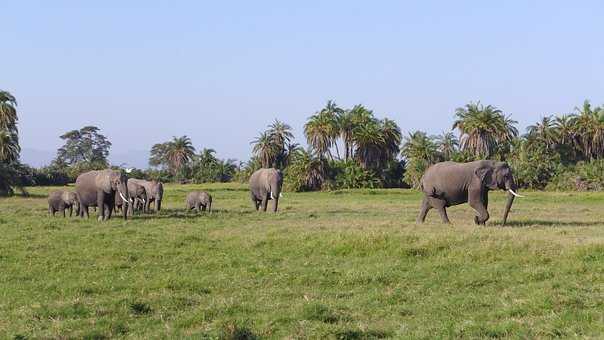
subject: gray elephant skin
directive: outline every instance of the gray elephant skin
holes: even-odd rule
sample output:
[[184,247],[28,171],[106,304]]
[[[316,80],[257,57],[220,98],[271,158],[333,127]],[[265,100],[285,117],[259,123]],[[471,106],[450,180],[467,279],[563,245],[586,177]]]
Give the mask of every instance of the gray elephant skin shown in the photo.
[[139,179],[135,179],[133,178],[128,180],[134,183],[141,185],[145,188],[147,197],[147,211],[150,211],[150,204],[154,202],[155,209],[160,212],[163,198],[163,183],[154,180],[150,181]]
[[[104,170],[95,170],[84,173],[78,176],[76,180],[76,192],[80,201],[80,217],[89,217],[88,207],[93,206],[98,206],[98,220],[106,220],[110,219],[115,205],[115,196],[117,192],[125,202],[129,202],[129,196],[127,188],[128,179],[122,172],[115,170],[108,169]],[[122,209],[123,218],[127,220],[127,209]]]
[[63,217],[66,217],[65,209],[69,209],[69,216],[71,217],[73,213],[73,208],[76,207],[76,215],[79,215],[79,201],[75,192],[71,192],[66,190],[56,190],[49,193],[48,200],[48,209],[50,215],[54,216],[57,211],[63,214]]
[[[146,189],[141,185],[129,179],[127,185],[129,196],[130,201],[128,205],[128,214],[133,216],[134,210],[138,209],[139,205],[142,205],[143,212],[147,212],[149,205],[146,193]],[[116,192],[115,197],[115,203],[116,211],[122,210],[123,206],[123,200],[119,194],[119,192]]]
[[212,196],[208,193],[204,191],[193,191],[188,194],[186,198],[186,209],[189,210],[195,209],[198,212],[207,210],[211,214],[212,200]]
[[283,180],[283,176],[281,171],[273,168],[265,168],[255,171],[251,176],[249,182],[251,199],[257,211],[261,206],[263,211],[267,210],[268,201],[273,199],[273,212],[277,212],[279,200],[281,195]]
[[517,188],[512,171],[507,163],[485,160],[465,163],[447,162],[438,163],[430,166],[421,179],[421,189],[424,194],[419,215],[417,219],[417,223],[423,223],[429,210],[433,208],[438,211],[444,223],[450,223],[445,208],[467,202],[476,211],[475,224],[484,225],[489,218],[488,207],[488,191],[499,189],[509,191],[503,217],[503,225],[507,222],[508,215],[515,197],[523,197],[516,193]]

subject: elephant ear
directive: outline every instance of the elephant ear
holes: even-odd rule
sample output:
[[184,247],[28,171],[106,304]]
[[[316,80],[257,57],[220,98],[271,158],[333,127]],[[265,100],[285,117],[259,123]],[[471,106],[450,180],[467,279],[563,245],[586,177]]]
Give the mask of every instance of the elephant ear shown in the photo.
[[495,177],[493,175],[493,168],[491,167],[482,167],[475,170],[475,174],[483,185],[492,188],[496,187],[497,185]]

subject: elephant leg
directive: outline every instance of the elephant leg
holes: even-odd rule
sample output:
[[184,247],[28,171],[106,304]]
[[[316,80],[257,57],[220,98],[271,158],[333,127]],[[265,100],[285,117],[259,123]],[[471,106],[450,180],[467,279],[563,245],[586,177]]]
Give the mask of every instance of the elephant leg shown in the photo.
[[441,199],[433,198],[429,198],[429,204],[438,211],[441,217],[443,223],[450,224],[450,221],[447,214],[446,209],[446,201]]
[[85,216],[88,220],[89,216],[89,207],[87,206],[85,206],[82,213],[82,217],[84,217]]
[[97,200],[98,216],[98,220],[100,221],[104,221],[106,212],[105,207],[105,193],[102,191],[97,191]]
[[53,211],[52,206],[49,205],[48,210],[49,216],[54,216],[54,215]]
[[62,214],[64,218],[66,217],[66,213],[65,210],[67,210],[63,207],[61,210]]
[[113,212],[113,206],[109,204],[104,205],[107,207],[107,212],[106,217],[108,220],[111,219],[111,215]]
[[212,204],[210,201],[208,204],[208,213],[211,214],[212,210],[211,208]]
[[206,211],[206,206],[208,205],[201,205],[201,209],[203,213],[204,212]]
[[474,209],[477,215],[474,219],[475,224],[480,225],[484,225],[489,218],[489,214],[487,210],[488,202],[488,192],[485,191],[477,195],[470,195],[468,202],[470,206]]
[[484,225],[489,218],[490,217],[488,212],[485,206],[481,203],[478,203],[474,202],[469,205],[475,210],[475,212],[479,215],[474,217],[474,220],[477,225]]
[[265,212],[267,211],[268,199],[268,193],[264,196],[266,197],[263,197],[262,201],[261,205],[262,203],[262,211]]
[[427,197],[424,196],[424,197],[421,204],[420,212],[417,218],[416,223],[424,223],[426,217],[429,210],[432,208]]
[[73,206],[70,205],[69,208],[69,216],[71,219],[73,212]]
[[272,200],[274,201],[273,204],[273,212],[276,213],[278,209],[278,203],[279,199],[280,198],[276,197]]

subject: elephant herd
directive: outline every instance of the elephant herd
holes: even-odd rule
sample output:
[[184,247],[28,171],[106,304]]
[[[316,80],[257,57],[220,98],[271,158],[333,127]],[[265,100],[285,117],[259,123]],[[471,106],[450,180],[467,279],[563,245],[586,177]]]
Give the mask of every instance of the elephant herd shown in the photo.
[[[509,192],[503,215],[503,224],[505,224],[515,197],[523,197],[516,193],[517,187],[512,171],[507,163],[487,160],[466,163],[442,162],[430,166],[423,175],[420,185],[423,197],[417,222],[423,223],[429,210],[433,208],[438,211],[444,224],[450,222],[445,208],[467,202],[475,212],[474,222],[479,225],[484,225],[489,218],[488,207],[488,194],[490,190],[504,190]],[[98,220],[108,220],[114,211],[121,211],[124,220],[136,210],[149,211],[152,202],[158,212],[161,208],[163,197],[163,184],[160,182],[129,178],[121,171],[108,169],[83,173],[76,179],[75,192],[59,190],[51,192],[48,198],[49,212],[52,216],[58,211],[65,217],[67,209],[71,217],[74,207],[78,216],[89,217],[88,207],[98,207]],[[269,199],[273,201],[272,211],[277,213],[279,200],[282,196],[283,175],[280,170],[270,168],[256,170],[251,176],[249,182],[251,200],[256,210],[266,211]],[[212,212],[212,196],[206,192],[194,191],[186,196],[185,206],[187,210],[205,211]]]
[[[150,181],[132,178],[128,178],[123,172],[118,170],[107,169],[90,171],[77,176],[74,192],[63,190],[56,190],[51,192],[48,197],[48,210],[50,215],[54,216],[56,212],[61,212],[64,218],[68,209],[70,218],[75,208],[77,216],[89,218],[89,207],[98,208],[98,220],[109,220],[114,212],[121,212],[124,219],[133,214],[135,210],[140,210],[144,213],[149,212],[152,202],[157,211],[161,210],[163,195],[163,183],[156,181]],[[273,211],[276,213],[281,192],[283,181],[283,176],[280,170],[272,169],[260,169],[253,173],[250,179],[250,193],[254,206],[258,211],[261,205],[266,212],[268,199],[273,201]],[[202,191],[192,191],[186,197],[186,210],[206,211],[211,212],[212,208],[212,197],[209,193]]]

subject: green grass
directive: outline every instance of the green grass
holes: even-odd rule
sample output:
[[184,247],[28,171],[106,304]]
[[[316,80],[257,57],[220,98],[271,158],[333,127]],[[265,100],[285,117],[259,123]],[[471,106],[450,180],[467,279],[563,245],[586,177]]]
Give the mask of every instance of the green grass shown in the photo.
[[[517,199],[506,228],[499,225],[505,194],[491,192],[491,218],[486,227],[473,226],[471,209],[466,204],[448,210],[453,226],[440,225],[437,212],[431,210],[426,225],[414,225],[421,195],[411,190],[366,190],[313,193],[285,193],[277,215],[254,212],[245,185],[227,184],[194,186],[167,186],[165,208],[158,216],[137,217],[126,222],[118,218],[100,224],[93,215],[90,220],[48,218],[45,197],[50,188],[31,188],[32,197],[0,199],[0,338],[78,338],[97,339],[121,337],[137,339],[160,338],[320,338],[349,339],[391,338],[540,338],[559,337],[602,338],[604,334],[604,193],[553,193],[529,192],[526,199]],[[185,194],[193,189],[207,189],[213,194],[215,212],[210,216],[183,212]]]

